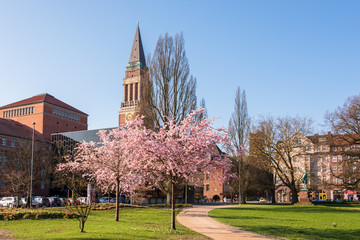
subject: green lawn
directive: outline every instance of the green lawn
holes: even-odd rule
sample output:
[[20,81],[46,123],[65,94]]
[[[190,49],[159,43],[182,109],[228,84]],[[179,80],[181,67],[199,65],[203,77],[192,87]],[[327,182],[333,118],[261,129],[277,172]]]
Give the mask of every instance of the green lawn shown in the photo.
[[[122,209],[120,212],[120,222],[114,222],[115,211],[92,211],[85,226],[85,233],[80,233],[78,227],[78,221],[75,219],[17,220],[13,221],[0,221],[0,235],[3,235],[11,233],[13,238],[18,239],[96,239],[200,239],[209,239],[178,224],[177,225],[177,231],[170,231],[170,210],[164,210],[141,208],[136,208],[132,209]],[[1,237],[0,239],[7,239]]]
[[360,208],[324,206],[273,205],[257,205],[249,204],[238,207],[234,207],[222,209],[215,209],[209,212],[209,215],[219,221],[232,226],[252,232],[264,235],[280,237],[290,239],[309,239],[313,240],[322,239],[339,239],[343,240],[348,239],[360,239]]

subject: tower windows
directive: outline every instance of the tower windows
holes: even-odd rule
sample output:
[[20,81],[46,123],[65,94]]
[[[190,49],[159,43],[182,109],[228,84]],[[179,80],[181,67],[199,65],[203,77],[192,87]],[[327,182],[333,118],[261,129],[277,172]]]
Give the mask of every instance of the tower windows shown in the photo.
[[125,97],[124,101],[127,102],[128,100],[128,86],[126,83],[125,88]]
[[133,84],[130,84],[130,101],[134,100],[133,99]]
[[138,100],[138,83],[135,83],[135,100]]

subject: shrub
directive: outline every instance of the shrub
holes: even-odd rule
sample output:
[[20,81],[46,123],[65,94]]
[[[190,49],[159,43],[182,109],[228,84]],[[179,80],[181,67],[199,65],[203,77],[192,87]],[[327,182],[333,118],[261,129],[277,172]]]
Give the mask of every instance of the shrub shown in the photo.
[[4,212],[0,213],[0,220],[4,220],[7,221],[11,220],[28,219],[36,220],[43,219],[57,219],[66,218],[70,219],[79,217],[79,215],[60,212],[51,212],[41,211],[39,212],[10,212],[8,213]]

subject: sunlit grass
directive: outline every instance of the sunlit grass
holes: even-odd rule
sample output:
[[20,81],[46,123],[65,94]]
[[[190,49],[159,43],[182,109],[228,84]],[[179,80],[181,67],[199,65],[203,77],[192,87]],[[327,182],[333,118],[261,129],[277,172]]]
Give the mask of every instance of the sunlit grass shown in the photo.
[[79,233],[78,220],[72,219],[21,220],[11,221],[0,221],[0,230],[13,233],[11,236],[17,239],[207,239],[207,238],[188,229],[177,223],[177,231],[170,231],[170,211],[166,210],[140,208],[133,209],[122,209],[120,212],[120,222],[115,222],[115,211],[92,211],[85,225],[85,233]]
[[219,221],[239,228],[264,235],[280,237],[290,239],[309,239],[313,240],[320,239],[360,239],[360,208],[347,208],[320,206],[274,205],[254,205],[250,204],[237,207],[219,209],[215,209],[209,212],[209,215]]

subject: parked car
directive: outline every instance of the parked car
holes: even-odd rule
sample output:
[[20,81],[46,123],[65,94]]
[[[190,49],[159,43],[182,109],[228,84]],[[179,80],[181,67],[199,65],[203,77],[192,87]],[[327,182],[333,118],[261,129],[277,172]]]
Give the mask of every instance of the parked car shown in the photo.
[[60,203],[61,201],[61,206],[65,206],[67,202],[67,200],[65,198],[61,197],[59,197]]
[[109,198],[107,197],[102,197],[99,199],[99,203],[108,203],[109,202]]
[[0,200],[0,206],[3,207],[16,207],[18,206],[17,199],[16,197],[2,197]]
[[88,202],[87,201],[87,197],[79,197],[78,196],[77,201],[79,201],[80,204],[87,204]]
[[61,204],[62,204],[60,199],[58,197],[52,196],[53,197],[48,197],[49,203],[50,201],[50,206],[61,206]]
[[33,206],[44,207],[42,206],[50,207],[50,203],[49,199],[43,196],[36,196],[32,198],[32,206]]
[[267,200],[265,198],[261,197],[259,200],[259,203],[267,203]]

